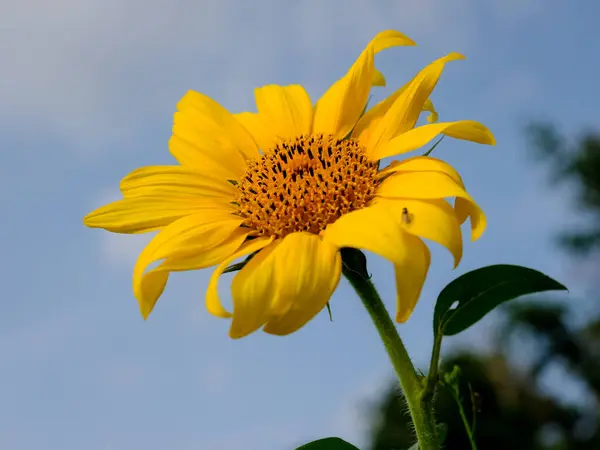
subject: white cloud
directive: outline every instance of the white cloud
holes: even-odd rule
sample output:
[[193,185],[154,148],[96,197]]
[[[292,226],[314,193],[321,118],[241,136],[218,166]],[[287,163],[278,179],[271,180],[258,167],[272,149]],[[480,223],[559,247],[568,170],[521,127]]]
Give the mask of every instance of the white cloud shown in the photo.
[[[55,134],[72,146],[90,151],[99,149],[116,139],[122,139],[151,118],[172,110],[177,99],[189,88],[204,89],[231,107],[247,108],[251,100],[250,85],[278,81],[277,75],[289,70],[291,64],[321,79],[333,77],[326,61],[351,47],[354,53],[375,33],[384,28],[398,28],[420,41],[438,41],[444,45],[471,42],[471,0],[460,0],[451,7],[441,0],[415,2],[388,0],[374,4],[357,0],[324,2],[307,0],[290,3],[268,0],[243,3],[230,0],[195,1],[183,0],[167,3],[156,0],[60,0],[49,2],[42,0],[28,0],[21,2],[4,2],[2,24],[0,28],[0,56],[3,62],[3,76],[0,82],[0,95],[3,100],[0,117],[13,128],[36,128]],[[448,12],[453,12],[453,21],[447,21]]]

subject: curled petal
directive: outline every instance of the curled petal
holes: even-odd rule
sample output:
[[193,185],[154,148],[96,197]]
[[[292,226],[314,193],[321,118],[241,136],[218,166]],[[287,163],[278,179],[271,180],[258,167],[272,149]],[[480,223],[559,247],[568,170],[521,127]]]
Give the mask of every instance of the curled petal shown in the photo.
[[441,172],[407,172],[395,174],[385,179],[379,186],[377,190],[377,196],[387,198],[430,199],[439,199],[455,197],[468,205],[467,211],[471,220],[472,240],[478,239],[482,234],[486,227],[486,220],[485,215],[469,194],[454,180],[449,176]]
[[403,323],[409,319],[419,299],[429,268],[431,259],[430,252],[426,245],[419,239],[411,235],[405,243],[412,258],[405,259],[394,264],[397,296],[397,305],[396,322]]
[[386,83],[385,77],[383,75],[379,70],[375,68],[372,82],[372,86],[381,87],[385,87]]
[[425,103],[423,107],[423,111],[427,111],[431,113],[430,114],[427,118],[428,123],[434,123],[438,122],[439,118],[439,115],[430,99],[428,99]]
[[138,287],[138,297],[141,312],[144,318],[148,317],[165,287],[170,273],[174,271],[183,271],[201,269],[213,266],[219,263],[238,249],[248,235],[248,231],[238,227],[232,234],[219,244],[204,251],[196,255],[184,256],[179,256],[167,259],[157,267],[145,273],[142,277]]
[[393,46],[414,45],[414,42],[399,32],[388,30],[376,35],[359,56],[346,75],[332,85],[316,104],[313,129],[314,133],[332,134],[340,138],[347,136],[354,127],[365,108],[371,87],[375,78],[374,55],[380,51]]
[[445,174],[451,178],[460,186],[464,189],[464,184],[458,172],[449,164],[439,159],[427,156],[417,156],[401,161],[392,161],[389,166],[379,171],[377,178],[382,179],[394,174],[414,172],[440,172]]
[[[189,270],[212,266],[219,263],[237,249],[242,243],[249,230],[242,228],[242,233],[236,232],[242,223],[241,219],[219,209],[215,209],[185,217],[174,222],[162,230],[153,238],[140,255],[134,268],[133,281],[134,294],[139,302],[141,311],[145,319],[149,315],[162,291],[167,280],[169,270]],[[144,275],[145,270],[153,263],[161,260],[165,260],[162,265]],[[228,243],[223,248],[222,243]]]
[[392,211],[381,203],[346,214],[327,227],[324,233],[323,239],[340,248],[349,247],[368,250],[387,259],[393,263],[396,270],[397,302],[398,306],[397,321],[402,322],[407,320],[418,300],[429,266],[429,251],[420,239],[406,232],[404,228],[400,226]]
[[332,224],[328,225],[323,235],[323,240],[332,244],[339,248],[348,247],[367,250],[377,254],[393,262],[407,258],[406,249],[403,243],[407,235],[390,211],[380,206],[375,205],[351,212],[342,216]]
[[[370,133],[374,131],[377,127],[377,125],[383,118],[401,94],[402,95],[411,84],[410,82],[400,88],[395,92],[366,111],[361,117],[352,133],[353,137],[358,138],[364,143],[368,143],[370,138]],[[438,114],[431,100],[429,99],[423,104],[423,111],[428,111],[430,114],[427,119],[429,123],[438,122]]]
[[388,209],[393,215],[399,226],[403,227],[406,232],[415,236],[433,241],[445,247],[452,255],[454,259],[454,268],[458,266],[462,257],[463,250],[462,235],[459,222],[452,206],[446,200],[421,200],[399,199],[376,199],[376,204]]
[[218,295],[218,281],[224,270],[235,260],[243,256],[249,255],[262,249],[268,245],[273,241],[272,237],[268,238],[260,237],[246,242],[234,253],[220,264],[213,272],[210,279],[206,294],[206,306],[209,313],[222,318],[230,318],[232,314],[223,307]]
[[448,136],[477,143],[491,145],[495,145],[495,138],[487,127],[478,122],[464,120],[466,121],[439,123],[426,125],[412,129],[393,138],[386,144],[379,147],[377,151],[371,154],[373,158],[378,159],[405,153],[422,147],[428,143],[441,133]]
[[457,53],[452,53],[434,62],[425,68],[407,85],[389,99],[385,100],[382,106],[376,105],[374,113],[364,115],[354,132],[368,149],[370,158],[374,159],[380,148],[386,144],[392,138],[413,128],[417,121],[440,77],[446,62],[465,58]]
[[[378,172],[378,178],[383,179],[394,173],[421,172],[440,172],[445,174],[454,180],[461,188],[465,189],[463,181],[457,171],[444,161],[432,157],[419,156],[400,161],[392,161],[389,166]],[[477,212],[474,210],[471,202],[458,197],[455,201],[454,209],[460,224],[464,223],[471,214],[477,215]]]

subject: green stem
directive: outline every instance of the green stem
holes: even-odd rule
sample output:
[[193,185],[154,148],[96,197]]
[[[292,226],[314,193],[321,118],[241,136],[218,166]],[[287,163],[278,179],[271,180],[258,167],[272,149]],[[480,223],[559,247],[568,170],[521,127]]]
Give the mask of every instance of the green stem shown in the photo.
[[465,428],[472,450],[477,450],[477,447],[475,439],[473,430],[464,410],[461,399],[460,398],[460,394],[453,389],[453,396],[458,406],[459,412]]
[[434,338],[434,342],[430,364],[425,387],[422,392],[421,397],[422,402],[429,402],[434,393],[435,387],[438,381],[439,360],[440,356],[442,340],[442,334],[437,332]]
[[472,441],[472,446],[476,446],[474,438],[477,423],[476,418],[477,420],[477,406],[475,394],[470,383],[468,385],[470,394],[470,398],[472,407],[472,419],[470,431],[470,437]]
[[440,445],[433,410],[427,402],[421,401],[421,384],[410,358],[393,322],[372,282],[351,269],[344,267],[344,274],[358,294],[362,301],[378,331],[391,361],[405,396],[415,429],[420,450],[440,450]]

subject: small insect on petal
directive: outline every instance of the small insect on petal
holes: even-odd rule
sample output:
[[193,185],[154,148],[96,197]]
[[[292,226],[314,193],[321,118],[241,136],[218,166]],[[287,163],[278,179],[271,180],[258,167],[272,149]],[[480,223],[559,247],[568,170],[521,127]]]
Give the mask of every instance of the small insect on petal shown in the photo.
[[414,218],[413,214],[410,213],[406,207],[405,206],[402,210],[402,223],[406,225],[410,225],[412,223]]

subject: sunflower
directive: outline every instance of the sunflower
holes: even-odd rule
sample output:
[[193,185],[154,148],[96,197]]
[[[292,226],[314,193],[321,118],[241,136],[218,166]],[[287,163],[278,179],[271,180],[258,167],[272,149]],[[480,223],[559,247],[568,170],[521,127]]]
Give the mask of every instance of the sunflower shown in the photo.
[[[209,312],[218,317],[231,318],[230,336],[237,339],[262,328],[267,333],[284,336],[301,328],[326,306],[339,282],[342,269],[341,248],[365,249],[386,258],[395,266],[397,297],[396,322],[406,322],[417,302],[430,264],[430,252],[422,239],[434,241],[449,249],[457,266],[462,256],[461,224],[470,217],[472,240],[479,238],[487,223],[483,212],[466,191],[460,175],[444,161],[428,156],[414,156],[381,168],[379,160],[421,148],[440,135],[494,146],[494,137],[486,127],[474,121],[431,123],[416,127],[421,111],[430,111],[434,122],[437,114],[429,99],[446,63],[464,57],[454,52],[425,67],[408,83],[383,101],[367,109],[371,87],[385,85],[385,80],[374,64],[374,55],[389,47],[415,45],[413,41],[399,32],[388,30],[376,34],[344,76],[334,83],[314,105],[301,85],[269,85],[255,89],[257,112],[233,114],[205,95],[190,90],[178,103],[169,148],[179,165],[139,167],[123,179],[120,185],[123,199],[99,208],[85,217],[85,225],[119,233],[139,233],[159,231],[139,256],[133,272],[133,290],[143,317],[147,318],[165,288],[170,272],[216,267],[207,286],[206,305]],[[223,308],[216,290],[220,276],[236,259],[246,258],[231,282],[233,312]]]

